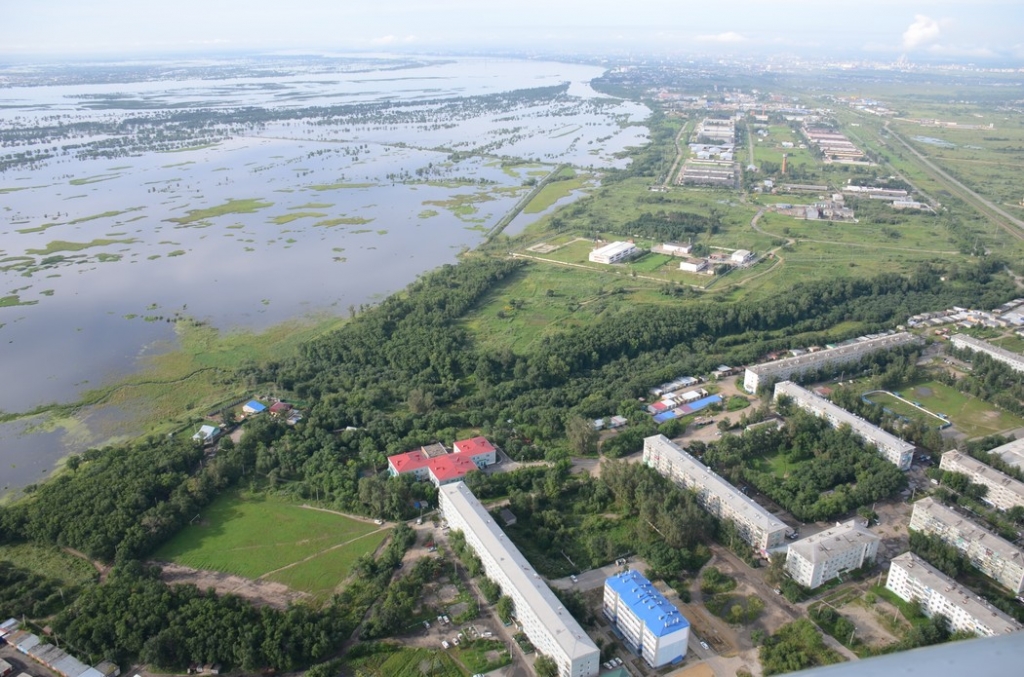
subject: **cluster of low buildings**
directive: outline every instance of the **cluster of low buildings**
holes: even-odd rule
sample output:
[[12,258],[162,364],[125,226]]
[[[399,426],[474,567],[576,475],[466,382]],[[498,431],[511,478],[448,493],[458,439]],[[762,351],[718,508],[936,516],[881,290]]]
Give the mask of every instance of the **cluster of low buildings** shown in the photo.
[[864,153],[858,148],[843,134],[837,131],[826,128],[803,126],[802,131],[810,146],[816,146],[821,152],[826,162],[835,162],[845,164],[871,164],[867,159]]
[[841,193],[832,194],[831,199],[823,199],[810,204],[800,204],[778,203],[771,206],[770,210],[780,214],[790,216],[797,219],[839,221],[855,221],[855,210],[847,206]]
[[990,311],[968,309],[956,306],[946,310],[920,313],[909,318],[906,323],[908,327],[939,327],[952,324],[966,329],[979,327],[994,329],[1024,327],[1024,299],[1016,299]]
[[18,621],[12,618],[0,624],[0,641],[12,646],[20,653],[63,677],[119,677],[121,668],[109,661],[104,661],[94,666],[88,665],[63,649],[48,642],[37,635],[20,628]]
[[436,487],[460,481],[471,471],[483,469],[497,462],[497,450],[486,438],[479,436],[469,439],[456,441],[451,451],[441,443],[437,443],[421,447],[420,449],[393,455],[388,457],[388,468],[391,476],[412,475],[419,481],[430,480]]

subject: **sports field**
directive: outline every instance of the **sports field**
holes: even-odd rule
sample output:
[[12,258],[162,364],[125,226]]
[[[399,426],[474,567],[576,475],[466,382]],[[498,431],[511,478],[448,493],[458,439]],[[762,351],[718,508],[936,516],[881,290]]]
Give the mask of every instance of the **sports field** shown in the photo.
[[354,519],[336,513],[306,508],[275,497],[256,496],[233,492],[220,497],[204,510],[196,522],[186,527],[154,555],[154,559],[174,562],[188,567],[222,572],[254,579],[264,577],[283,583],[294,589],[320,596],[328,594],[347,576],[355,560],[364,553],[373,552],[390,531],[370,522]]
[[873,391],[864,395],[871,402],[879,404],[894,414],[908,419],[919,420],[929,427],[941,428],[948,422],[925,408],[916,406],[910,401],[886,391]]
[[[945,414],[958,430],[971,437],[989,435],[1024,426],[1024,419],[999,409],[980,399],[963,393],[936,381],[926,381],[900,387],[898,392],[901,397],[916,402],[931,412]],[[876,399],[872,394],[871,399]]]

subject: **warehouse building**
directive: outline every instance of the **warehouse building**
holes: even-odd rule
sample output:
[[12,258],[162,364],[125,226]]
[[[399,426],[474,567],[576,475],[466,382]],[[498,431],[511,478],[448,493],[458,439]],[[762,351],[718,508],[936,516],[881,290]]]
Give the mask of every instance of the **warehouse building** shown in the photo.
[[878,337],[864,337],[853,342],[832,348],[748,367],[745,374],[744,387],[749,393],[756,393],[760,385],[772,380],[781,381],[799,377],[804,374],[828,367],[857,362],[864,357],[876,352],[919,342],[919,338],[907,332],[902,332]]
[[833,427],[837,428],[845,424],[863,441],[875,447],[884,458],[893,463],[902,471],[909,470],[913,461],[914,446],[817,395],[789,381],[776,382],[774,396],[776,400],[783,395],[790,397],[797,406],[817,417],[826,419]]
[[996,360],[1006,364],[1015,371],[1024,372],[1024,356],[1007,350],[987,342],[962,334],[951,335],[950,340],[954,347],[958,349],[984,353]]
[[686,655],[689,636],[689,622],[639,571],[631,570],[609,577],[604,585],[603,612],[614,628],[619,631],[631,649],[642,656],[653,669],[682,660]]
[[1018,595],[1024,592],[1024,553],[1013,544],[931,498],[927,497],[915,503],[909,527],[914,530],[939,537],[945,543],[958,549],[984,574]]
[[440,487],[439,493],[440,508],[451,529],[461,531],[469,545],[480,559],[487,575],[513,600],[516,617],[526,635],[537,650],[557,662],[560,677],[594,677],[600,671],[600,651],[574,618],[562,605],[539,575],[498,526],[488,512],[462,481]]
[[886,587],[906,602],[920,601],[922,612],[929,617],[939,613],[948,619],[951,632],[964,631],[973,632],[980,636],[991,636],[1016,632],[1022,629],[1014,619],[985,602],[911,552],[906,552],[891,561]]
[[644,463],[683,488],[694,491],[701,506],[715,517],[732,521],[745,541],[763,553],[784,543],[788,528],[784,523],[668,439],[663,434],[645,438],[643,456]]
[[1017,505],[1024,506],[1024,484],[967,455],[956,451],[948,451],[943,454],[939,466],[942,470],[961,473],[967,475],[971,482],[988,487],[988,491],[983,500],[1001,510],[1007,510]]
[[989,453],[997,456],[1004,462],[1019,469],[1024,470],[1024,438],[1022,438],[997,447],[990,450]]
[[635,245],[631,242],[620,242],[616,241],[602,246],[590,252],[589,257],[589,261],[596,263],[607,264],[614,264],[632,257],[636,255],[639,251]]
[[866,561],[873,560],[877,554],[880,538],[859,524],[853,519],[825,531],[793,543],[788,546],[785,568],[795,581],[807,588],[814,589],[847,571],[860,568]]

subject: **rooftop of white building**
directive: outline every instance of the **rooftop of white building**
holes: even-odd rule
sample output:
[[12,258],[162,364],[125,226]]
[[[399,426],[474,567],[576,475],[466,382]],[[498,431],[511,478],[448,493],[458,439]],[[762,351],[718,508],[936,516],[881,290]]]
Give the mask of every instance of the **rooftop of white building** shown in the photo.
[[788,548],[788,552],[795,552],[805,559],[813,563],[821,561],[827,561],[834,553],[844,551],[854,546],[859,546],[881,540],[878,536],[857,523],[856,520],[851,520],[819,533],[790,544]]
[[930,497],[926,497],[914,503],[913,514],[915,518],[919,511],[930,519],[938,522],[948,528],[956,530],[963,539],[971,543],[980,545],[997,554],[1003,559],[1015,562],[1020,565],[1024,565],[1024,553],[1011,543]]
[[688,621],[676,607],[670,602],[637,570],[630,570],[611,576],[604,583],[617,594],[621,603],[625,604],[644,624],[647,629],[656,637],[662,637],[678,631],[689,626]]
[[921,558],[908,551],[892,559],[891,566],[898,566],[906,571],[924,587],[954,602],[973,618],[990,628],[996,634],[1015,632],[1023,629],[1014,619],[992,606],[933,567]]
[[859,354],[868,348],[878,349],[910,343],[920,340],[915,335],[905,332],[901,332],[873,338],[860,340],[817,352],[778,360],[750,366],[747,368],[760,376],[770,375],[779,371],[810,364],[825,363],[836,357],[851,354]]
[[579,624],[563,606],[541,577],[499,527],[484,507],[463,482],[457,482],[452,484],[441,486],[439,492],[447,498],[485,549],[492,557],[535,615],[570,659],[583,657],[597,650],[596,646]]
[[1024,483],[1017,480],[966,454],[956,451],[949,451],[944,453],[942,458],[958,464],[979,476],[999,485],[1018,496],[1024,502]]
[[1021,438],[995,448],[991,449],[989,453],[999,456],[1005,463],[1024,470],[1024,438]]
[[695,458],[663,435],[645,438],[645,442],[657,445],[660,451],[667,454],[674,464],[682,467],[686,474],[705,486],[736,514],[741,515],[769,533],[788,528],[784,523],[741,492],[730,483],[719,476]]
[[799,401],[809,403],[822,410],[826,411],[842,423],[848,424],[855,433],[877,444],[901,451],[911,452],[915,449],[913,445],[852,413],[836,405],[812,392],[789,381],[784,381],[775,384],[775,394],[785,394]]

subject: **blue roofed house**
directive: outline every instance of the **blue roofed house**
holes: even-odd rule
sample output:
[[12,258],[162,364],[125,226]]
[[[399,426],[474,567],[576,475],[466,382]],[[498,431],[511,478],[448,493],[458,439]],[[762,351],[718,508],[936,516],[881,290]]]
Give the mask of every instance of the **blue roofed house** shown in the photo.
[[617,574],[606,579],[604,590],[603,612],[613,626],[621,634],[630,648],[640,654],[651,667],[656,668],[678,661],[685,657],[689,636],[689,623],[674,605],[670,602],[639,572],[631,570]]
[[267,410],[266,406],[256,400],[251,400],[242,406],[242,411],[247,415],[253,415],[261,413]]

